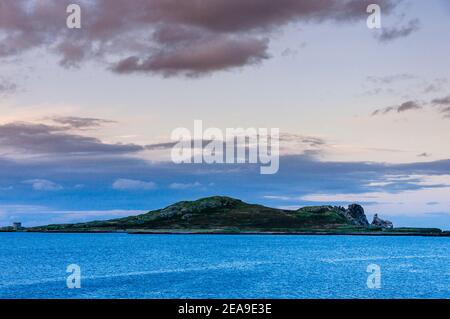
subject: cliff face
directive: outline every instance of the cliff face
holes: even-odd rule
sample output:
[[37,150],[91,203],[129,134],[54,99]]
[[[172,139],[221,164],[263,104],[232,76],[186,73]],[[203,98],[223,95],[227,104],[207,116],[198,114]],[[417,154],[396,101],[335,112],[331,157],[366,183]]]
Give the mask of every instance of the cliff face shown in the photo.
[[365,214],[363,207],[357,204],[351,204],[344,212],[344,214],[349,221],[356,225],[364,227],[369,227],[369,223]]
[[76,224],[58,225],[51,225],[35,228],[30,230],[51,231],[98,231],[121,230],[156,230],[178,231],[182,230],[221,231],[276,231],[285,232],[317,230],[332,231],[336,230],[355,231],[363,231],[370,227],[361,205],[352,204],[347,208],[332,206],[324,206],[304,207],[295,211],[272,208],[259,205],[249,204],[234,198],[219,196],[215,196],[193,201],[183,201],[155,211],[140,215],[117,219]]

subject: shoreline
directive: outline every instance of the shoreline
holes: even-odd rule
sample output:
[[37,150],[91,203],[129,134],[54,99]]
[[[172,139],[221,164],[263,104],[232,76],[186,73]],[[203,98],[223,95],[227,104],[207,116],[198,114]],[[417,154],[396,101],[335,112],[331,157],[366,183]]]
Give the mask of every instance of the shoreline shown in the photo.
[[422,233],[424,234],[410,233],[384,233],[380,232],[376,233],[344,233],[322,232],[246,232],[238,233],[216,232],[152,232],[127,232],[127,234],[134,235],[158,235],[162,234],[167,235],[257,235],[294,236],[358,236],[373,236],[377,237],[384,236],[390,236],[395,237],[399,236],[404,237],[450,237],[450,234],[442,233],[443,234]]
[[37,233],[60,234],[102,234],[115,233],[131,235],[231,235],[229,236],[238,235],[251,235],[294,236],[359,236],[388,237],[450,237],[450,232],[444,231],[441,233],[433,233],[397,232],[320,232],[275,232],[271,231],[263,232],[256,231],[240,232],[227,232],[213,231],[209,232],[207,231],[203,232],[193,231],[146,231],[114,230],[82,231],[34,231],[21,230],[17,231],[12,231],[0,230],[0,233]]

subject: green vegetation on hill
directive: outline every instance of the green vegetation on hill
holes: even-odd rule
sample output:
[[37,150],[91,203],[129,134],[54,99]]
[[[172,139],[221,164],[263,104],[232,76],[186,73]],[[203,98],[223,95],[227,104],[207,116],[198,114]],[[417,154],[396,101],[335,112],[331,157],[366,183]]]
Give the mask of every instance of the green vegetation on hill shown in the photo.
[[[193,201],[185,201],[174,204],[165,208],[152,211],[141,215],[103,221],[96,221],[84,223],[52,225],[30,228],[25,231],[34,231],[87,232],[118,231],[137,232],[183,232],[206,233],[234,233],[257,232],[308,233],[370,233],[379,232],[386,229],[369,225],[362,206],[356,205],[351,205],[347,208],[332,206],[324,206],[304,207],[297,210],[286,210],[267,207],[261,205],[249,204],[237,199],[220,196],[216,196]],[[424,229],[391,229],[390,233],[429,233]],[[441,230],[429,230],[435,234]]]

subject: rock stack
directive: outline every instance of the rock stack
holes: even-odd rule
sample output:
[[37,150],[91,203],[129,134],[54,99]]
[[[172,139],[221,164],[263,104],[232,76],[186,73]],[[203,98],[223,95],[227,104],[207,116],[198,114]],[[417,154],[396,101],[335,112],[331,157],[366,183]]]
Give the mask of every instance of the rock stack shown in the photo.
[[373,220],[370,226],[377,227],[384,229],[391,229],[393,228],[393,224],[391,221],[385,220],[382,219],[378,217],[378,214],[375,214]]

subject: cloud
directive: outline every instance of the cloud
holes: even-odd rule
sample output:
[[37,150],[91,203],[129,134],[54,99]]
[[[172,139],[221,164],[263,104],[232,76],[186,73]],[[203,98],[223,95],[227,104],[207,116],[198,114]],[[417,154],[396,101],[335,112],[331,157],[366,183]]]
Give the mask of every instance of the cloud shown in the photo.
[[372,114],[372,116],[381,115],[387,114],[393,112],[402,113],[407,111],[418,110],[422,109],[423,107],[418,104],[418,102],[414,101],[407,101],[397,106],[393,106],[375,110]]
[[399,113],[412,110],[418,110],[423,108],[416,102],[414,101],[403,102],[398,108],[397,106],[397,112]]
[[[181,4],[176,1],[157,0],[153,1],[144,1],[148,4],[147,9],[156,10],[155,15],[159,15],[162,21],[194,26],[210,30],[222,32],[250,31],[255,29],[268,28],[285,24],[299,19],[321,21],[327,19],[341,21],[365,16],[366,9],[370,1],[327,0],[317,1],[289,0],[280,0],[276,2],[269,0],[260,0],[256,1],[250,0],[206,0],[202,1],[186,0]],[[379,4],[388,12],[393,8],[394,2],[382,0]]]
[[424,94],[436,93],[445,90],[449,81],[446,77],[440,77],[432,79],[433,80],[422,79],[416,75],[409,73],[397,73],[399,74],[394,74],[382,76],[367,76],[364,85],[368,84],[371,88],[364,93],[368,95],[376,95],[382,93],[387,93],[392,95],[399,96],[400,90],[404,91],[405,89],[409,90],[420,91]]
[[116,190],[153,190],[157,188],[157,185],[153,182],[149,182],[138,180],[127,179],[119,178],[121,179],[117,179],[112,185],[112,188]]
[[[280,147],[280,154],[307,154],[310,156],[315,156],[326,150],[329,146],[326,140],[320,137],[289,133],[280,133],[279,137]],[[162,150],[160,151],[168,150],[174,147],[179,142],[164,142],[160,143],[150,144],[144,146],[146,150],[155,151]],[[202,140],[195,140],[191,139],[191,147],[193,148],[199,146],[206,147],[213,141],[208,139]],[[255,148],[255,145],[249,145],[248,139],[245,146],[242,144],[243,140],[238,140],[239,146],[244,147],[247,154],[251,148]],[[221,142],[225,149],[227,142],[233,143],[237,142],[231,139],[227,140],[226,139]],[[219,154],[223,155],[221,150],[216,150]],[[258,136],[252,136],[256,138]]]
[[159,143],[146,145],[145,148],[148,150],[165,150],[173,148],[178,142],[166,142],[162,143]]
[[11,82],[8,80],[0,78],[0,97],[3,96],[7,96],[17,91],[17,86],[16,84]]
[[406,37],[419,30],[420,28],[420,23],[419,19],[413,19],[408,22],[407,25],[402,26],[398,27],[388,28],[383,28],[381,34],[379,34],[378,39],[381,42],[389,42],[397,39]]
[[429,202],[425,204],[429,206],[439,205],[441,203],[437,202]]
[[274,200],[286,201],[296,199],[288,196],[266,195],[262,197],[265,197],[263,198]]
[[29,180],[23,181],[24,184],[30,184],[34,190],[39,191],[58,191],[63,189],[64,188],[60,185],[48,180],[42,179],[33,179]]
[[[102,0],[80,1],[82,12],[82,28],[78,30],[71,30],[64,28],[66,16],[65,9],[72,1],[68,0],[2,0],[0,14],[0,31],[6,34],[0,46],[0,57],[16,56],[33,49],[42,48],[50,51],[58,56],[60,64],[64,67],[76,67],[87,61],[96,61],[110,63],[109,69],[120,74],[136,73],[157,74],[165,76],[199,76],[219,71],[230,70],[256,64],[268,59],[269,38],[275,30],[294,22],[321,23],[325,21],[332,21],[342,23],[365,19],[367,6],[372,1],[364,0],[323,0],[319,1],[299,0],[188,0],[181,1],[167,0],[135,0],[131,6],[127,0]],[[377,3],[382,7],[385,14],[390,13],[397,3],[392,0],[381,0]]]
[[450,118],[450,95],[447,96],[442,98],[437,98],[433,100],[432,101],[431,103],[440,107],[439,111],[443,114],[444,118]]
[[437,98],[432,100],[432,102],[433,104],[443,106],[450,105],[450,95],[447,96],[442,98]]
[[[176,142],[166,142],[151,144],[146,145],[143,147],[147,150],[167,150],[172,148],[179,143],[178,141]],[[192,148],[197,147],[197,145],[200,145],[201,147],[205,147],[210,143],[213,141],[209,139],[197,140],[192,139],[190,140]]]
[[[405,102],[400,105],[396,106],[392,106],[375,110],[372,114],[372,116],[381,115],[387,114],[393,112],[401,113],[409,111],[424,109],[417,101],[409,101]],[[429,104],[433,105],[438,107],[438,111],[442,114],[444,118],[450,118],[450,95],[441,98],[437,98],[432,100]]]
[[374,116],[378,115],[383,114],[383,115],[389,113],[394,110],[394,107],[388,107],[384,108],[375,110],[372,114],[372,116]]
[[401,86],[409,85],[415,82],[419,79],[416,75],[408,73],[397,73],[399,74],[394,74],[382,76],[375,76],[371,75],[366,77],[364,85],[369,84],[370,88],[364,92],[364,95],[378,95],[382,93],[398,96],[398,91]]
[[419,157],[429,157],[432,155],[430,154],[425,152],[420,154],[416,155]]
[[170,190],[171,189],[178,190],[182,190],[194,188],[202,186],[202,184],[198,182],[194,182],[196,183],[173,183],[169,185]]
[[96,138],[73,134],[66,132],[68,128],[66,127],[48,125],[23,122],[17,122],[0,125],[0,148],[9,149],[18,152],[38,154],[64,154],[68,155],[73,154],[121,154],[132,153],[144,150],[143,146],[132,144],[112,144],[104,143]]
[[423,90],[424,93],[433,93],[442,91],[448,83],[449,82],[447,78],[435,78],[431,83],[427,84]]
[[220,38],[216,36],[206,40],[194,41],[180,47],[169,48],[151,56],[143,60],[136,56],[131,56],[120,61],[112,68],[114,72],[118,73],[151,72],[160,73],[167,77],[182,74],[193,77],[210,73],[216,71],[235,68],[244,65],[249,65],[258,63],[269,58],[267,51],[268,46],[266,40],[244,38],[234,39],[225,36]]
[[[246,201],[264,204],[261,199],[266,195],[287,197],[283,204],[310,205],[309,201],[299,201],[298,198],[311,194],[354,194],[378,192],[397,193],[408,190],[418,190],[425,189],[438,192],[441,186],[450,184],[450,179],[441,180],[437,177],[450,174],[450,160],[404,164],[391,164],[356,162],[333,162],[316,160],[310,156],[300,155],[280,156],[280,172],[272,176],[263,176],[259,174],[259,165],[247,164],[213,164],[174,164],[170,162],[157,163],[130,156],[106,156],[99,157],[91,156],[79,157],[71,156],[62,160],[55,156],[44,159],[40,157],[25,161],[18,161],[0,157],[0,180],[3,186],[14,186],[14,191],[0,192],[0,201],[4,204],[44,205],[52,208],[46,211],[63,211],[144,210],[157,209],[181,200],[187,200],[217,194],[239,197]],[[57,181],[61,185],[86,185],[81,189],[65,186],[62,192],[30,192],[29,184],[23,184],[31,175],[34,179]],[[142,196],[143,192],[152,190],[138,191],[143,188],[153,186],[140,183],[153,183],[157,185],[166,185],[168,181],[176,181],[180,184],[200,183],[204,186],[215,183],[215,187],[202,187],[177,191],[170,188],[159,188],[148,196]],[[121,196],[111,185],[119,180],[126,180],[115,185],[127,191],[125,196]],[[45,211],[40,209],[35,215],[43,225],[50,217],[42,217]],[[400,207],[398,205],[379,211],[396,213]],[[274,199],[265,198],[268,204],[277,205]],[[438,201],[431,195],[426,197],[427,201]],[[416,175],[436,177],[426,179]],[[350,199],[349,195],[349,201],[356,201],[357,197]],[[289,198],[294,198],[295,202],[290,203]]]
[[20,221],[26,227],[37,226],[51,224],[59,224],[85,222],[95,220],[104,220],[139,215],[148,211],[142,210],[97,210],[83,210],[79,211],[63,210],[57,210],[51,207],[33,205],[12,204],[8,205],[0,205],[0,226],[10,226],[13,221]]
[[[431,176],[429,175],[414,175],[402,177],[396,181],[396,177],[391,177],[387,175],[383,177],[385,181],[389,181],[394,183],[378,187],[378,189],[374,188],[366,192],[324,193],[312,193],[305,196],[301,196],[299,200],[314,202],[317,204],[326,203],[371,202],[372,204],[366,208],[372,212],[388,212],[392,215],[421,215],[435,211],[443,211],[449,208],[446,202],[450,188],[450,175]],[[390,189],[399,182],[405,184],[409,187],[398,188],[395,192]],[[430,202],[434,203],[432,208]]]
[[415,75],[407,73],[403,73],[401,74],[397,74],[386,76],[367,76],[366,80],[373,83],[380,84],[391,84],[394,82],[409,80],[418,78]]
[[280,142],[285,142],[287,143],[294,142],[306,144],[313,147],[314,146],[322,146],[326,144],[325,140],[319,137],[301,135],[297,134],[285,133],[281,133],[279,137]]
[[72,116],[67,116],[65,117],[54,117],[53,116],[52,121],[56,123],[66,125],[72,128],[79,129],[90,128],[94,128],[99,127],[104,124],[115,123],[117,122],[113,121],[95,118],[76,117]]

